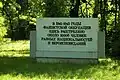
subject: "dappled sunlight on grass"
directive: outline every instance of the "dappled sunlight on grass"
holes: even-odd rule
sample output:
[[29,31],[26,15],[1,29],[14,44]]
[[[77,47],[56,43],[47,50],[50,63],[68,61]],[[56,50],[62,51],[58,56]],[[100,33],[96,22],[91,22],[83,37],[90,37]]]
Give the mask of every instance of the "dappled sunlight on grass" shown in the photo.
[[30,52],[29,51],[29,41],[16,41],[18,42],[13,41],[13,42],[5,44],[1,46],[0,47],[0,80],[42,80],[46,79],[50,80],[63,79],[72,79],[77,80],[75,79],[86,80],[119,80],[120,78],[120,62],[119,60],[115,60],[110,58],[106,59],[100,59],[98,64],[76,64],[54,63],[37,63],[35,59],[31,59],[29,56]]
[[25,56],[29,56],[30,53],[29,48],[29,41],[23,40],[25,41],[14,41],[4,44],[0,46],[0,56],[4,56],[15,57]]
[[23,57],[27,56],[26,57],[30,55],[30,51],[28,50],[4,50],[0,51],[0,56],[4,57],[5,56],[14,57],[18,57],[25,56]]
[[7,43],[1,46],[0,45],[0,50],[29,50],[29,44],[30,42],[25,40],[23,41],[12,41],[11,43]]

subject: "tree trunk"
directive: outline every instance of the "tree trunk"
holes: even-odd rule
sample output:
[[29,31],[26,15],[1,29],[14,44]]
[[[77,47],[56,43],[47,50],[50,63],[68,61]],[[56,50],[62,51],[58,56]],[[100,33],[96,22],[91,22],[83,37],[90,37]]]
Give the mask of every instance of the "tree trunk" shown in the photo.
[[[75,7],[70,10],[70,17],[79,17],[78,11],[79,12],[80,0],[76,0],[76,4],[73,6]],[[73,2],[74,2],[74,1],[73,0]]]

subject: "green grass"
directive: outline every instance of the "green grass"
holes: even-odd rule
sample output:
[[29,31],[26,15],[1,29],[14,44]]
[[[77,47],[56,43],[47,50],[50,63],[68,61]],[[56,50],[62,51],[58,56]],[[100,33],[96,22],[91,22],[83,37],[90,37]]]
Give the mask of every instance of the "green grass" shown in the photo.
[[114,60],[110,58],[104,60],[100,60],[98,64],[74,64],[56,63],[38,63],[33,59],[29,58],[29,53],[30,55],[29,48],[29,41],[12,41],[14,42],[9,42],[5,44],[1,45],[0,46],[0,80],[44,80],[46,79],[51,80],[62,79],[67,80],[65,79],[70,79],[77,80],[75,79],[84,80],[120,80],[120,61],[118,60]]
[[4,56],[13,57],[23,57],[27,56],[28,58],[29,54],[29,41],[14,41],[10,42],[10,41],[6,43],[5,43],[0,46],[0,56]]

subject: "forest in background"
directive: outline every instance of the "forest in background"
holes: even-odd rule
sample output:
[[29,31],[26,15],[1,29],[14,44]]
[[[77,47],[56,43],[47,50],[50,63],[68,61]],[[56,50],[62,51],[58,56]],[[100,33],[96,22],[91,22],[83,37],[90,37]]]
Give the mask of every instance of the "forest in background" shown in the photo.
[[106,43],[106,55],[110,56],[114,56],[116,57],[120,56],[120,43],[119,45],[120,37],[120,0],[0,0],[0,39],[2,42],[3,38],[11,38],[11,40],[20,40],[29,39],[29,32],[36,29],[36,20],[37,18],[46,17],[71,17],[88,18],[99,18],[99,27],[101,31],[105,31]]

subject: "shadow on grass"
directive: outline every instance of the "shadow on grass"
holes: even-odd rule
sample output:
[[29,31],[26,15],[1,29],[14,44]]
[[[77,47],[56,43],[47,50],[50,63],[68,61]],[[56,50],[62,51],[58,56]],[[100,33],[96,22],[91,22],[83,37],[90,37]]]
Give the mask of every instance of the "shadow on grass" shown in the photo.
[[37,63],[35,60],[28,57],[9,57],[5,56],[7,57],[3,56],[5,57],[0,57],[0,75],[11,74],[13,75],[11,76],[16,76],[20,74],[25,77],[31,77],[31,78],[36,76],[47,75],[49,77],[65,78],[75,78],[73,77],[80,78],[86,78],[84,77],[88,78],[86,77],[90,78],[92,75],[93,74],[98,70],[96,69],[92,69],[95,68],[99,68],[100,65],[105,65],[101,63],[94,65],[96,64],[83,64],[85,65],[79,64],[73,64],[57,63]]
[[8,53],[13,52],[19,54],[29,54],[31,52],[28,50],[0,50],[0,52],[3,52]]

